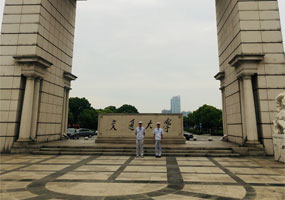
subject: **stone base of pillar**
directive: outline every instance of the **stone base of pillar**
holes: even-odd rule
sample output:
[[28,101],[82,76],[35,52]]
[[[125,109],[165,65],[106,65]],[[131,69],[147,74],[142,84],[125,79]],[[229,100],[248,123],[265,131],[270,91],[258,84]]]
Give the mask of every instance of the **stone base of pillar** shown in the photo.
[[31,144],[34,144],[30,141],[21,141],[17,140],[19,141],[13,143],[11,150],[11,153],[31,153],[36,147],[31,146]]
[[243,146],[243,148],[246,148],[247,154],[249,156],[264,156],[266,155],[265,150],[262,144],[261,145],[259,141],[250,141],[252,140],[248,141]]
[[263,148],[263,147],[258,140],[249,140],[246,142],[246,146],[255,147],[259,147]]
[[260,142],[257,140],[248,140],[247,139],[246,144],[251,145],[260,145]]
[[26,143],[33,142],[28,138],[19,138],[17,141],[17,142],[22,143]]

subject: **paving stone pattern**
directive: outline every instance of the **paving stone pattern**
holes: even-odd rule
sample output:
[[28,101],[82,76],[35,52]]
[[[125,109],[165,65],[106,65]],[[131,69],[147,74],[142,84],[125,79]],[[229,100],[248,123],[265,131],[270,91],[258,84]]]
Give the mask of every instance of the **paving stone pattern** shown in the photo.
[[156,158],[152,157],[138,158],[130,156],[71,156],[64,155],[60,156],[28,155],[1,155],[0,176],[0,200],[21,199],[39,199],[43,200],[48,199],[71,199],[78,200],[82,199],[107,200],[139,199],[143,200],[178,199],[176,200],[193,199],[225,199],[229,200],[240,199],[269,199],[280,200],[285,199],[285,171],[284,164],[279,163],[268,157],[222,158],[192,157],[168,157]]

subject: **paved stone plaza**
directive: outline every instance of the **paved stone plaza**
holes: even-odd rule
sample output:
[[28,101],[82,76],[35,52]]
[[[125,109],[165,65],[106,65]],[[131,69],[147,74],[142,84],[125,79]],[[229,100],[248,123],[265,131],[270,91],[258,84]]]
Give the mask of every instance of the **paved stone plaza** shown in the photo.
[[201,157],[168,157],[156,158],[152,157],[138,158],[123,156],[119,157],[115,156],[61,156],[29,155],[1,155],[1,169],[0,173],[1,183],[1,199],[107,199],[152,199],[156,200],[165,199],[243,199],[285,199],[285,171],[284,164],[276,162],[270,157],[213,158]]

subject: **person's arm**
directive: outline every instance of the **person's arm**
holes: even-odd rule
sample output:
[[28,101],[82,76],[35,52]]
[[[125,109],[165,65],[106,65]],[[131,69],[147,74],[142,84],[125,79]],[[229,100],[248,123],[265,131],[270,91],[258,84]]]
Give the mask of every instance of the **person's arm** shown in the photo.
[[160,142],[162,142],[163,137],[163,133],[164,135],[162,128],[161,130],[161,138]]

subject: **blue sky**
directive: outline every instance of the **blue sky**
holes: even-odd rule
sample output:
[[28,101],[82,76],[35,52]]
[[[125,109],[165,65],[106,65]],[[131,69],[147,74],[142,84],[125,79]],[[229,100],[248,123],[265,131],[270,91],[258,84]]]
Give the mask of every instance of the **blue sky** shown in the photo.
[[[209,104],[221,108],[221,95],[219,89],[219,82],[212,77],[219,71],[216,30],[215,1],[211,0],[196,1],[182,0],[177,1],[172,0],[90,0],[85,2],[78,2],[77,9],[75,45],[73,65],[73,72],[78,78],[72,85],[71,96],[86,97],[95,108],[103,108],[110,105],[119,106],[126,103],[136,106],[140,112],[159,112],[170,107],[170,97],[180,94],[182,110],[194,110],[203,104]],[[283,36],[285,31],[285,1],[279,1]],[[1,4],[0,13],[4,12]]]

